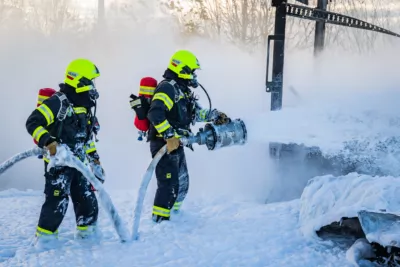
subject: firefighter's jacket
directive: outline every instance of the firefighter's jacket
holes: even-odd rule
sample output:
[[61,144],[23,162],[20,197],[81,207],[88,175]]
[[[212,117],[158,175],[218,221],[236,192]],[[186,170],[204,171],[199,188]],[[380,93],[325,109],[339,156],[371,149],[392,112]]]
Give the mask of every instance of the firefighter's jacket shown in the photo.
[[190,131],[190,124],[196,122],[206,122],[208,117],[209,110],[202,108],[189,88],[179,81],[175,74],[168,70],[164,74],[164,80],[160,82],[155,91],[147,116],[150,122],[149,136],[149,140],[153,140],[158,137],[165,137],[169,136],[175,132],[179,134],[182,131]]
[[[65,94],[58,92],[49,98],[43,101],[43,103],[33,111],[26,121],[26,128],[29,134],[38,142],[38,146],[42,148],[54,141],[56,141],[61,144],[66,144],[76,156],[83,160],[86,155],[93,156],[94,158],[98,158],[94,141],[93,140],[93,133],[91,125],[95,118],[92,115],[90,111],[83,107],[75,107],[70,103]],[[48,162],[48,158],[44,160]]]

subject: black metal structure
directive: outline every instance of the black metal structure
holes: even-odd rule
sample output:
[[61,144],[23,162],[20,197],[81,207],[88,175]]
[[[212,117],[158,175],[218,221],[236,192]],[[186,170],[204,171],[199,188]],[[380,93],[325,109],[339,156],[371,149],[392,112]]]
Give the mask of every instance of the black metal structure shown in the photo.
[[[348,16],[332,12],[326,11],[327,3],[328,0],[318,0],[318,4],[317,8],[313,8],[287,3],[283,0],[272,0],[272,6],[276,8],[275,17],[275,26],[274,35],[268,36],[267,66],[266,73],[266,91],[271,93],[271,110],[274,111],[282,109],[283,87],[283,81],[285,36],[286,22],[287,16],[316,21],[315,50],[315,54],[318,54],[324,48],[325,28],[326,23],[342,26],[377,32],[397,37],[400,37],[400,35],[380,27],[358,19]],[[273,64],[271,81],[269,78],[269,58],[271,40],[274,41],[273,54]],[[308,4],[308,0],[298,0],[299,2]]]
[[[315,30],[314,51],[314,56],[318,56],[323,50],[324,49],[325,37],[326,22],[323,20],[318,20],[316,21]],[[321,10],[326,11],[327,9],[328,0],[318,0],[317,7],[317,9]]]
[[[287,16],[316,21],[315,31],[314,54],[316,57],[323,50],[325,38],[325,28],[327,23],[345,27],[349,27],[377,32],[397,37],[400,37],[400,35],[390,31],[355,18],[327,11],[328,2],[333,0],[318,0],[316,9],[309,7],[286,3],[287,0],[272,0],[272,6],[276,8],[275,15],[275,29],[273,35],[268,36],[267,66],[266,69],[266,91],[271,93],[271,111],[279,111],[282,107],[284,74],[285,42],[285,32]],[[340,175],[344,175],[355,171],[361,173],[374,175],[378,174],[390,175],[379,169],[372,158],[370,163],[365,165],[365,163],[348,159],[339,153],[338,155],[333,155],[329,158],[325,157],[319,147],[307,147],[301,144],[289,143],[269,143],[269,149],[270,157],[275,163],[277,170],[278,180],[284,180],[283,184],[291,185],[285,188],[286,196],[279,195],[275,196],[274,190],[270,193],[266,202],[270,202],[288,200],[298,198],[308,180],[314,176],[327,174]],[[346,144],[344,149],[347,151],[357,151],[358,145],[350,143]],[[272,70],[270,74],[270,51],[272,42],[274,42],[272,54],[273,58]],[[308,0],[296,0],[304,4],[308,5]]]

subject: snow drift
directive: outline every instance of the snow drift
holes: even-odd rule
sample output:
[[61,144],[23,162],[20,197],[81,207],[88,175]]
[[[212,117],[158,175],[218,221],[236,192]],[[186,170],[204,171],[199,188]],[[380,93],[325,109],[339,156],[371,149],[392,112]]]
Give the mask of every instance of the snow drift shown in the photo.
[[400,178],[387,176],[385,177],[362,175],[356,173],[352,173],[348,175],[337,177],[330,175],[322,176],[311,179],[301,195],[300,202],[300,207],[299,220],[301,231],[307,236],[315,238],[317,230],[333,222],[338,222],[345,217],[349,218],[358,216],[358,212],[363,210],[372,211],[377,211],[400,214],[400,200],[398,197],[400,193]]
[[400,201],[398,197],[400,190],[400,178],[388,176],[383,177],[363,175],[352,173],[345,176],[335,177],[331,175],[316,177],[310,180],[304,190],[300,200],[299,226],[305,236],[314,240],[321,241],[317,236],[325,240],[330,239],[340,243],[344,241],[355,243],[348,247],[346,258],[357,266],[362,259],[368,259],[376,261],[398,261],[398,253],[400,249]]

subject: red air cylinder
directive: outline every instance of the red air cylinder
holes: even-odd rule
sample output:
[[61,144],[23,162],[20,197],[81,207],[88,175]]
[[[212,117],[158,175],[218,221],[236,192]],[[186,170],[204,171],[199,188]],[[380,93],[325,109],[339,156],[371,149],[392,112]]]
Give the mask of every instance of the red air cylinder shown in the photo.
[[[43,102],[44,101],[49,98],[54,94],[56,93],[56,90],[51,88],[43,88],[39,90],[38,94],[37,107],[39,107]],[[38,144],[36,140],[33,140],[36,145]]]
[[56,93],[56,90],[55,90],[51,88],[43,88],[39,90],[38,96],[37,107],[41,105],[43,102],[45,100],[49,98],[54,94]]
[[[140,80],[140,85],[139,96],[143,96],[148,99],[150,99],[153,97],[155,89],[157,86],[157,80],[151,77],[145,77]],[[134,123],[135,127],[139,130],[144,132],[148,131],[150,124],[150,123],[147,118],[142,120],[139,120],[136,115],[134,121]]]

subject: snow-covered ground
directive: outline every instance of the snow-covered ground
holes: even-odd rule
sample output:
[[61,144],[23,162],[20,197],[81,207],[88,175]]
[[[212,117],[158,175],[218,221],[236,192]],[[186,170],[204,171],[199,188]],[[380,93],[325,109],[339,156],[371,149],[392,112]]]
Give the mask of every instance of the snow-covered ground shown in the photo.
[[[350,262],[360,251],[337,245],[329,241],[323,241],[316,236],[315,231],[344,217],[356,217],[359,210],[380,211],[400,213],[399,203],[396,197],[399,191],[398,178],[390,177],[374,177],[353,173],[342,177],[326,176],[316,177],[309,182],[300,199],[287,202],[266,204],[206,194],[194,197],[189,196],[183,205],[181,213],[172,215],[171,221],[155,225],[150,218],[154,190],[150,190],[146,196],[139,232],[139,240],[121,243],[109,219],[101,208],[99,223],[101,237],[95,242],[77,240],[73,238],[75,225],[72,203],[60,228],[60,238],[50,249],[44,250],[31,246],[43,196],[42,191],[9,189],[0,192],[0,266],[188,266],[355,266]],[[110,192],[112,199],[128,228],[132,230],[135,192],[118,190]],[[360,266],[376,266],[370,262],[360,260]],[[388,233],[398,241],[398,236]]]
[[[345,257],[345,250],[337,248],[330,243],[318,243],[303,237],[298,225],[299,207],[299,200],[284,203],[268,204],[232,200],[224,198],[203,197],[193,198],[189,196],[182,208],[182,212],[172,218],[170,222],[154,225],[150,218],[152,195],[147,198],[142,217],[139,240],[121,244],[108,218],[101,211],[99,220],[102,237],[99,244],[88,244],[73,240],[74,218],[71,206],[60,229],[60,245],[48,251],[34,251],[29,245],[33,237],[40,207],[43,199],[40,191],[22,191],[10,189],[0,192],[0,266],[99,266],[221,266],[351,266]],[[133,199],[137,199],[134,192],[118,191],[111,194],[115,204],[125,222],[131,227],[133,208]]]

